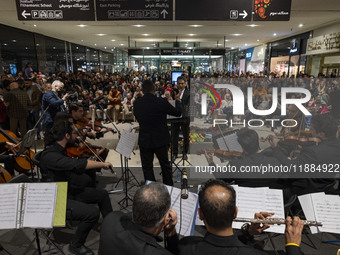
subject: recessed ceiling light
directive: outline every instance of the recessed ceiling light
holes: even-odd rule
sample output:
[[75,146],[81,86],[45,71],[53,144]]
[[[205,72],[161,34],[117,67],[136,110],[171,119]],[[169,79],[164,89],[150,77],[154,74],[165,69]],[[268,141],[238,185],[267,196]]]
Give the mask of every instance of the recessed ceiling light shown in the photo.
[[146,49],[151,49],[148,47],[146,47]]
[[32,26],[37,27],[37,25],[35,24]]
[[80,41],[83,42],[83,40]]
[[258,38],[257,42],[261,41],[259,40]]
[[149,36],[151,34],[141,34],[144,36]]
[[303,24],[299,24],[299,27],[303,27]]
[[229,40],[225,40],[225,42],[231,41]]
[[97,44],[94,44],[95,47]]
[[113,39],[110,41],[114,42],[117,41]]
[[99,33],[101,34],[95,34],[98,36],[105,36],[107,34],[103,34]]
[[88,25],[80,24],[78,25],[77,26],[82,28],[87,26]]
[[120,46],[124,46],[124,44],[120,44]]
[[245,45],[246,46],[248,46],[247,42]]
[[12,40],[12,42],[16,42],[16,40]]
[[273,36],[277,36],[276,32],[275,34],[274,32]]
[[137,27],[139,28],[140,27],[145,27],[145,25],[137,24],[132,26]]
[[191,27],[195,27],[195,28],[204,26],[202,25],[195,24],[193,25],[188,25]]
[[234,34],[231,35],[235,36],[241,36],[241,34],[236,34],[238,33]]
[[260,26],[255,24],[249,24],[251,25],[247,25],[245,26],[255,27]]
[[106,45],[104,48],[105,49],[107,49]]
[[7,44],[5,43],[2,45],[7,46]]
[[234,47],[231,47],[231,49],[234,49]]
[[197,34],[187,34],[190,36],[195,36]]

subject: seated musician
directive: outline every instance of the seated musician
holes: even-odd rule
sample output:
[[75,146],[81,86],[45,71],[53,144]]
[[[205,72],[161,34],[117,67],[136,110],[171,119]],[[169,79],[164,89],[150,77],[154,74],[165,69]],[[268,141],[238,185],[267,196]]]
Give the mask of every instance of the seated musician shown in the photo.
[[[286,165],[306,166],[310,167],[312,164],[316,167],[324,164],[331,165],[340,164],[340,141],[336,138],[337,130],[337,124],[330,114],[317,114],[312,117],[310,130],[313,136],[320,139],[321,143],[311,146],[303,147],[296,158],[290,161],[287,156],[282,151],[277,148],[277,143],[272,134],[269,138],[269,142],[273,148],[273,155],[282,163]],[[333,179],[290,179],[289,184],[290,192],[299,195],[317,192],[321,191],[326,193],[333,194],[337,192],[334,188],[335,180]]]
[[[199,217],[205,224],[207,231],[204,237],[196,237],[192,236],[181,239],[179,245],[180,255],[189,255],[228,254],[241,254],[264,255],[265,253],[246,245],[246,243],[252,239],[254,235],[258,235],[270,226],[269,225],[251,224],[245,224],[240,231],[234,232],[232,228],[232,220],[237,217],[238,209],[236,205],[236,197],[235,190],[224,182],[220,180],[212,180],[212,179],[203,184],[199,192],[199,204],[198,213]],[[298,217],[291,218],[287,217],[285,224],[286,224],[285,236],[286,240],[286,251],[288,255],[297,255],[301,254],[299,246],[301,242],[301,235],[304,224]],[[263,213],[255,214],[255,218],[263,219],[274,214],[262,212]]]
[[12,151],[12,152],[16,152],[16,144],[15,144],[8,142],[0,142],[0,163],[4,163],[4,168],[13,176],[15,175],[14,170],[14,160],[15,160],[13,156],[5,154],[4,153]]
[[99,168],[112,169],[112,164],[108,162],[100,162],[89,160],[85,158],[80,159],[68,157],[65,150],[69,146],[73,146],[78,133],[73,124],[68,121],[61,118],[61,119],[55,122],[49,134],[52,139],[46,139],[52,142],[42,153],[40,159],[40,166],[43,171],[48,173],[52,181],[57,182],[68,182],[67,219],[77,220],[81,221],[70,243],[70,249],[73,254],[86,255],[94,254],[91,250],[84,245],[87,237],[91,229],[97,222],[99,218],[99,209],[103,218],[112,211],[111,203],[106,190],[88,187],[87,183],[90,182],[89,177],[84,173],[90,169]]

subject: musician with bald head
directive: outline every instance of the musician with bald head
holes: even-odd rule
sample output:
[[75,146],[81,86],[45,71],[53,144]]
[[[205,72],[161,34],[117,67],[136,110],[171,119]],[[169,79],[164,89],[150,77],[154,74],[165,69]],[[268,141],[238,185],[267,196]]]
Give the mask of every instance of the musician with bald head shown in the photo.
[[[262,227],[257,224],[243,226],[241,232],[235,233],[232,228],[232,220],[237,217],[238,209],[236,205],[236,194],[234,189],[223,181],[211,179],[202,185],[199,194],[199,204],[198,213],[199,217],[205,224],[207,231],[204,237],[186,237],[180,240],[180,254],[187,255],[193,254],[198,255],[216,254],[259,255],[264,255],[265,253],[244,244],[253,238],[252,236],[260,233],[269,227],[267,224]],[[301,234],[304,222],[297,217],[292,221],[289,216],[286,220],[286,248],[287,254],[294,255],[301,254],[299,247],[301,240]],[[261,219],[274,214],[269,213],[259,213],[254,216]]]

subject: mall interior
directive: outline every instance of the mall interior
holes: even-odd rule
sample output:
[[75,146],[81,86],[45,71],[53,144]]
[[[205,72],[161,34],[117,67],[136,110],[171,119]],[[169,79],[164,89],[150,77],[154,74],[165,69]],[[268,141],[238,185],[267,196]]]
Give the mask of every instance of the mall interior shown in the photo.
[[[67,0],[0,0],[0,139],[0,176],[0,255],[73,254],[89,255],[124,254],[236,254],[340,255],[340,184],[339,180],[340,152],[340,23],[340,0]],[[315,115],[326,115],[317,123],[287,106],[289,119],[306,122],[306,132],[311,140],[317,135],[319,140],[306,148],[299,144],[293,144],[295,150],[285,151],[285,161],[306,152],[311,153],[303,163],[320,162],[336,170],[325,180],[320,174],[315,179],[302,175],[296,179],[264,178],[266,185],[260,185],[257,178],[252,179],[254,185],[241,187],[242,180],[222,178],[208,172],[193,175],[190,171],[196,166],[216,166],[220,163],[226,165],[253,157],[238,139],[239,129],[222,129],[229,132],[227,137],[214,126],[214,118],[238,122],[245,121],[245,116],[231,114],[234,105],[243,103],[232,99],[232,93],[226,89],[220,95],[213,89],[214,78],[222,78],[246,88],[250,84],[258,89],[251,98],[267,111],[273,101],[273,84],[287,87],[303,85],[312,95],[307,107]],[[12,184],[12,190],[4,188],[6,182],[45,182],[42,158],[16,154],[21,144],[30,144],[27,148],[38,154],[52,147],[48,142],[49,135],[59,142],[56,134],[68,124],[66,118],[60,130],[53,121],[49,130],[44,123],[44,114],[50,111],[55,101],[44,108],[44,96],[49,93],[62,105],[53,114],[67,110],[71,115],[64,114],[77,124],[79,120],[76,112],[85,113],[85,140],[94,129],[96,139],[90,139],[90,155],[95,154],[98,170],[91,171],[91,185],[83,185],[92,190],[81,198],[70,191],[72,185],[82,185],[85,178],[74,184],[70,177],[63,201],[60,186],[55,189],[52,217],[54,221],[49,227],[44,225],[44,214],[35,213],[25,224],[24,210],[16,209],[15,214],[7,211],[23,206],[27,186]],[[158,199],[159,193],[138,197],[144,201],[135,204],[135,196],[146,181],[146,152],[137,136],[146,131],[142,117],[147,116],[149,123],[158,118],[164,120],[166,133],[152,141],[162,143],[171,132],[171,143],[164,145],[167,163],[172,171],[172,186],[167,186],[172,200]],[[174,108],[181,100],[181,121],[168,121],[173,117],[146,115],[162,108],[155,106],[139,116],[132,102],[145,99],[143,84],[151,79],[157,87],[157,97],[171,98]],[[274,139],[279,143],[290,134],[300,142],[301,125],[297,132],[282,127],[279,135],[269,124],[254,128],[250,124],[246,130],[255,133],[256,156],[270,148],[271,158],[275,153]],[[235,187],[238,210],[226,203],[214,202],[214,196],[200,200],[208,179],[222,179]],[[20,88],[26,91],[30,101],[36,93],[29,85],[37,87],[40,91],[37,113],[31,106],[26,117],[13,118],[10,108],[23,109],[7,95]],[[73,159],[70,172],[63,169],[63,162],[51,157],[49,161],[57,163],[51,167],[83,176],[90,166],[82,151],[81,156],[66,156]],[[6,156],[6,160],[24,157],[30,165],[27,171],[14,169],[12,174],[6,171],[8,161],[3,161],[2,146],[12,150]],[[156,183],[165,183],[164,161],[159,159],[161,153],[157,147],[148,160],[154,165]],[[224,217],[234,218],[238,213],[252,224],[230,223],[227,228],[213,229],[209,224],[214,221],[225,223]],[[280,225],[259,224],[252,218],[263,219],[267,216],[280,219]],[[27,130],[38,130],[32,140],[23,135],[22,118],[27,118]],[[196,109],[185,117],[185,92],[190,86],[190,109]],[[215,150],[219,140],[232,155],[226,159],[217,154],[222,150]],[[229,139],[236,142],[243,151],[236,157],[228,146]],[[313,189],[314,180],[334,189],[337,193],[327,193],[325,188]],[[204,93],[208,94],[208,114],[200,113]],[[137,212],[144,212],[141,222],[160,216],[147,226],[138,223]],[[289,193],[289,189],[296,181],[306,192]],[[210,214],[217,214],[207,219],[208,211],[196,209],[210,202]],[[18,139],[8,138],[12,128],[11,118],[16,120],[14,131]],[[120,108],[108,99],[120,94]],[[300,217],[308,227],[296,219],[285,221],[287,215]],[[65,134],[62,141],[71,140],[74,130],[72,126],[71,132]],[[220,198],[231,197],[230,185]],[[126,144],[132,144],[129,156],[122,158],[127,149]],[[336,135],[328,137],[326,133],[334,126]],[[253,114],[255,121],[263,121],[266,117]],[[285,116],[272,113],[271,118],[280,120]],[[111,203],[109,213],[104,213],[104,204]],[[57,209],[62,223],[55,226]],[[107,171],[107,161],[113,165],[114,172]],[[263,77],[264,86],[252,81]],[[77,105],[69,95],[74,95],[78,92]],[[162,129],[155,124],[147,127],[151,130]],[[185,152],[186,136],[190,145],[190,150]],[[97,193],[105,198],[89,200]],[[174,139],[178,143],[178,152],[173,150]],[[105,110],[97,104],[105,99]],[[130,135],[123,146],[121,137]],[[59,80],[65,83],[59,90],[57,85]],[[304,100],[300,94],[290,99]],[[260,166],[268,158],[258,158]],[[199,82],[194,87],[192,78],[198,78]],[[183,192],[189,192],[188,199],[183,199]],[[47,187],[40,199],[48,196]],[[72,82],[76,89],[67,91]],[[329,142],[335,143],[319,152]],[[176,126],[179,137],[173,138]],[[227,185],[223,184],[214,184],[223,189]],[[323,226],[310,226],[323,221]],[[179,87],[181,83],[187,85],[187,89]],[[56,150],[64,152],[59,146]],[[147,138],[154,134],[149,132]]]

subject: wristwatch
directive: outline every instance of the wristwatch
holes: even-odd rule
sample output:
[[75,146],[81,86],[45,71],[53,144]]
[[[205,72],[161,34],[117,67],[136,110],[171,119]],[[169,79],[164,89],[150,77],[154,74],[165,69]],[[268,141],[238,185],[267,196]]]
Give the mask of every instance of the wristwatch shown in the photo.
[[246,223],[242,225],[241,228],[242,235],[248,240],[246,241],[249,241],[253,239],[253,238],[252,234],[251,236],[249,232],[250,224],[248,223]]

